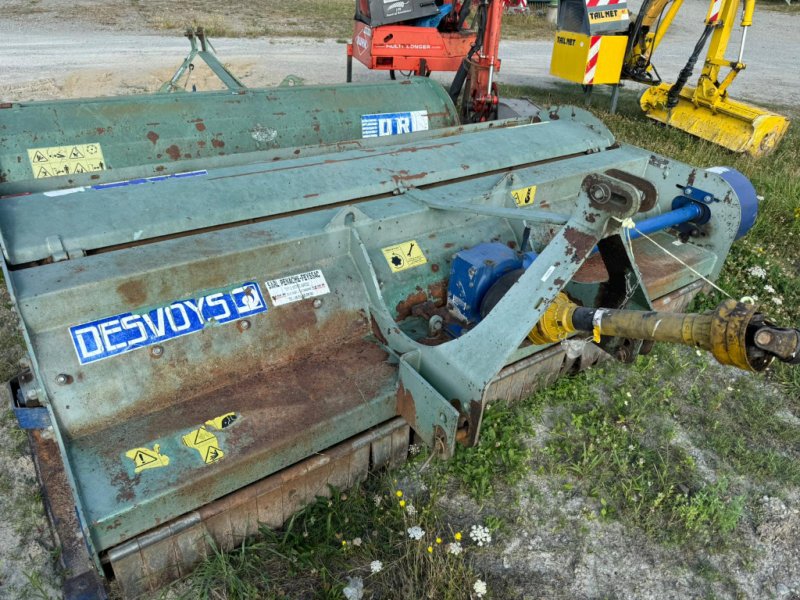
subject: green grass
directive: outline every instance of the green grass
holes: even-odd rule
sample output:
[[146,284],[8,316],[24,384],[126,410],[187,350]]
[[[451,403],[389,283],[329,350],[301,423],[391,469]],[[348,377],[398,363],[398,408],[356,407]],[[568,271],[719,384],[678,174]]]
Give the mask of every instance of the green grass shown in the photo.
[[502,38],[505,40],[549,40],[554,39],[555,25],[547,21],[545,9],[533,8],[530,14],[526,15],[507,14],[503,16],[502,31]]
[[[252,0],[246,3],[227,3],[208,0],[108,0],[93,7],[91,13],[92,24],[116,29],[143,28],[159,31],[181,32],[188,27],[203,27],[211,38],[232,37],[277,37],[294,36],[320,39],[329,38],[345,41],[352,37],[355,0]],[[534,9],[530,15],[505,15],[503,25],[503,38],[508,39],[550,39],[555,28],[547,22],[543,10]],[[8,0],[3,4],[6,17],[21,18],[32,15],[42,18],[77,20],[86,19],[87,11],[78,11],[64,15],[57,7],[23,0]]]
[[488,406],[481,424],[480,443],[477,447],[467,448],[457,445],[454,457],[444,465],[446,476],[451,477],[474,499],[481,503],[493,496],[498,487],[506,488],[522,481],[528,471],[531,452],[525,437],[533,435],[533,430],[530,412],[527,407],[520,404],[511,404],[497,403]]
[[[153,2],[140,2],[139,7],[151,24],[157,29],[183,29],[188,26],[203,26],[211,37],[297,36],[319,38],[334,38],[348,40],[352,37],[355,2],[351,0],[331,0],[324,2],[316,0],[303,0],[292,2],[285,2],[277,0],[257,0],[246,5],[239,5],[234,12],[223,5],[208,0],[193,4],[185,11],[175,10],[175,2],[170,2],[171,10],[165,11],[158,7],[164,4],[164,0]],[[505,15],[503,19],[503,39],[549,39],[555,30],[554,26],[548,23],[544,11],[535,11],[528,15]],[[178,18],[164,15],[180,15],[184,15]]]
[[[430,494],[421,493],[401,495],[391,474],[370,477],[366,483],[345,492],[334,490],[330,499],[321,498],[294,516],[280,530],[262,529],[257,539],[245,543],[233,552],[213,552],[195,572],[180,597],[196,599],[303,598],[340,599],[351,578],[361,578],[367,597],[390,599],[427,598],[450,600],[469,598],[469,591],[479,577],[470,565],[470,555],[476,550],[461,533],[447,527]],[[455,555],[447,551],[448,544],[456,542],[456,534],[461,538],[462,554]],[[408,528],[420,526],[425,533],[420,540],[410,539]],[[376,573],[371,568],[372,561],[380,561],[383,567]]]

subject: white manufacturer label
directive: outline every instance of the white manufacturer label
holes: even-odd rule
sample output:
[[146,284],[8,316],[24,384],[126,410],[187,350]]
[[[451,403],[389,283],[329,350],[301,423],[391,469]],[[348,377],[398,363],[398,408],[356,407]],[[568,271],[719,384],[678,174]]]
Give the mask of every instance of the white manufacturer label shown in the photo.
[[266,281],[267,290],[274,306],[278,306],[299,301],[304,299],[328,294],[330,291],[322,271],[318,269],[311,271]]

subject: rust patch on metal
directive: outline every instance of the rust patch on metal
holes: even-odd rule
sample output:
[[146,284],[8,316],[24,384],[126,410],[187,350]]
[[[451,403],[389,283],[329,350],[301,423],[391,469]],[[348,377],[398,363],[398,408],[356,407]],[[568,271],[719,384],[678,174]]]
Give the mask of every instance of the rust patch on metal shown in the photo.
[[415,403],[412,394],[399,382],[397,394],[397,403],[396,408],[397,414],[403,417],[410,426],[415,427],[416,423],[416,412]]
[[104,127],[97,127],[96,129],[96,133],[99,135],[101,135],[105,134],[106,130]]
[[146,137],[151,141],[153,145],[155,145],[159,139],[159,135],[155,132],[153,131],[149,131]]
[[567,252],[571,255],[571,261],[575,263],[580,263],[583,257],[587,256],[597,242],[595,238],[572,227],[567,227],[564,232],[564,236],[570,247]]
[[512,240],[507,241],[507,245],[510,249],[514,249],[518,246],[517,245],[516,241]]
[[445,281],[440,281],[430,284],[426,291],[419,287],[394,307],[397,314],[397,320],[399,321],[411,316],[415,307],[427,302],[432,302],[437,306],[443,306],[446,300],[447,294],[447,285]]
[[221,148],[225,146],[225,145],[224,141],[217,139],[212,139],[211,143],[214,148]]
[[66,569],[73,573],[79,573],[90,568],[90,561],[76,513],[74,500],[64,468],[60,452],[55,440],[43,437],[40,430],[31,430],[29,436],[38,473],[42,485],[43,497],[49,519],[57,534],[61,547],[61,561]]
[[440,269],[439,265],[435,263],[432,263],[430,267],[432,272],[437,273]]
[[422,179],[428,175],[427,171],[416,174],[411,174],[406,170],[400,170],[397,175],[392,175],[392,178],[395,183],[397,183],[415,180]]
[[379,341],[384,345],[388,344],[388,342],[380,328],[380,327],[374,317],[371,317],[371,326],[372,332]]
[[198,147],[203,148],[205,148],[207,144],[206,143],[204,140],[198,140],[197,143]]
[[446,242],[443,247],[447,249],[451,248],[455,246],[455,244],[451,242]]
[[317,193],[311,193],[313,194],[308,194],[304,195],[304,198],[312,198],[317,197],[320,195]]
[[195,125],[195,129],[196,127],[197,131],[202,132],[206,130],[206,127],[203,122],[196,122]]
[[147,301],[147,292],[141,280],[131,280],[117,286],[117,291],[126,302],[134,306],[141,306]]
[[181,154],[180,150],[178,146],[173,144],[165,150],[165,151],[169,157],[176,161],[181,158]]

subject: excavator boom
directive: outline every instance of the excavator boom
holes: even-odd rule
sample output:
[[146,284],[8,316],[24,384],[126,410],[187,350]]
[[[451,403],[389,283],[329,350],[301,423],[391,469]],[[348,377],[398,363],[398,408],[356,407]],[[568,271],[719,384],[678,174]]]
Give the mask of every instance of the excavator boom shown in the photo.
[[[600,84],[618,85],[621,80],[626,79],[650,85],[640,99],[641,107],[648,117],[737,152],[745,152],[755,157],[763,156],[774,150],[788,129],[789,119],[763,108],[731,99],[727,92],[738,74],[745,69],[744,52],[748,29],[752,24],[755,0],[745,0],[741,18],[742,35],[737,57],[732,60],[725,57],[740,7],[740,0],[711,0],[702,34],[674,83],[663,83],[651,59],[683,5],[683,0],[645,0],[637,16],[629,15],[624,0],[616,0],[600,7],[595,0],[563,0],[559,9],[558,25],[551,66],[551,74],[588,86]],[[707,44],[708,48],[701,75],[695,86],[687,86],[697,62]]]

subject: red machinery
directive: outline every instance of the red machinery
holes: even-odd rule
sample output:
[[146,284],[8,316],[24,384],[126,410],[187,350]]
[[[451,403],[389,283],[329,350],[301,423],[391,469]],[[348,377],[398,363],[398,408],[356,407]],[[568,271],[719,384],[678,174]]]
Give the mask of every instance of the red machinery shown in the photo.
[[464,22],[470,11],[471,2],[447,1],[442,4],[452,6],[437,26],[414,25],[407,21],[387,24],[373,25],[384,21],[370,14],[367,0],[358,0],[353,41],[347,45],[347,82],[352,81],[352,61],[353,57],[370,69],[388,70],[394,79],[394,71],[402,71],[425,77],[434,71],[457,71],[476,39],[476,32],[464,28]]
[[501,32],[502,17],[505,3],[498,0],[480,0],[478,4],[476,40],[462,62],[448,92],[455,103],[461,94],[461,122],[476,122],[496,119],[499,100],[495,75],[500,70],[501,62],[498,55]]
[[[358,0],[353,41],[347,45],[347,82],[352,81],[352,60],[354,56],[370,69],[389,70],[393,78],[395,70],[411,72],[416,75],[426,76],[435,71],[457,71],[449,92],[455,103],[461,95],[461,122],[471,122],[491,120],[497,117],[498,97],[495,73],[499,71],[501,62],[498,56],[502,16],[508,2],[501,0],[467,0],[463,2],[444,0],[438,11],[446,13],[437,26],[429,27],[405,23],[384,24],[380,16],[370,15],[370,0]],[[474,3],[478,12],[473,22],[474,29],[465,29],[464,23]],[[418,24],[426,20],[415,20]]]

